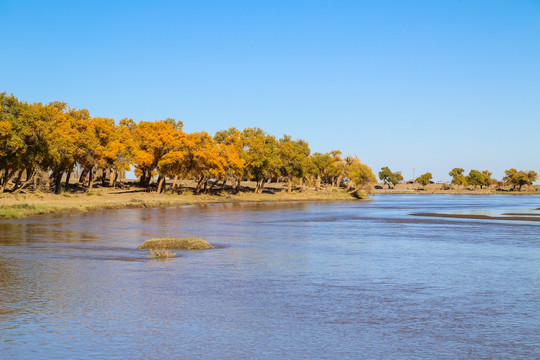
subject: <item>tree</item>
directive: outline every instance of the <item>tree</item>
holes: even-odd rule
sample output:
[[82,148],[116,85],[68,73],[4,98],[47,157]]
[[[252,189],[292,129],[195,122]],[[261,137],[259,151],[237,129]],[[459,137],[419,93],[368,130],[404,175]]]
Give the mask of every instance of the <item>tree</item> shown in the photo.
[[520,192],[523,185],[530,185],[537,180],[537,174],[535,171],[531,170],[527,172],[523,171],[518,171],[513,168],[511,169],[505,170],[505,177],[503,177],[503,181],[508,184],[512,185],[514,190],[517,188]]
[[112,162],[116,156],[112,151],[111,146],[114,137],[117,132],[117,128],[113,119],[96,117],[92,118],[84,118],[79,119],[77,123],[78,135],[77,139],[76,160],[84,169],[79,180],[80,183],[88,172],[89,176],[88,189],[92,189],[94,182],[96,169],[103,170],[110,167]]
[[[29,184],[33,177],[35,179],[36,169],[42,164],[47,156],[48,150],[47,141],[49,134],[52,130],[51,124],[41,116],[38,110],[43,105],[39,104],[29,104],[19,101],[15,96],[4,93],[0,93],[0,174],[4,174],[0,179],[0,193],[4,191],[10,180],[17,174],[19,180],[13,190],[15,190],[19,184],[23,187]],[[25,183],[21,182],[23,172],[27,173]]]
[[460,185],[467,185],[467,180],[464,174],[464,169],[462,168],[453,168],[449,173],[449,174],[452,178],[452,184],[458,185],[458,190]]
[[25,123],[24,119],[24,115],[27,105],[21,102],[13,95],[8,96],[5,92],[0,94],[0,171],[3,171],[3,176],[0,180],[0,193],[4,192],[7,185],[14,175],[24,167],[25,159],[25,155],[28,149],[27,134],[30,124]]
[[485,186],[489,187],[491,184],[491,172],[485,170],[481,172],[477,170],[470,170],[469,174],[466,178],[466,182],[471,185],[475,187],[480,186],[481,189]]
[[282,139],[279,140],[279,155],[281,159],[281,165],[280,169],[281,175],[287,177],[288,183],[288,193],[291,193],[292,189],[292,183],[293,177],[297,177],[301,178],[305,175],[307,161],[310,154],[310,150],[307,142],[303,140],[292,140],[290,136],[284,135]]
[[387,167],[383,167],[379,173],[378,172],[379,178],[380,180],[387,184],[389,188],[394,187],[401,181],[403,181],[403,177],[401,173],[402,172],[393,172]]
[[52,177],[55,182],[55,193],[61,192],[61,179],[66,172],[70,174],[73,170],[76,163],[77,143],[78,134],[77,125],[81,117],[87,116],[88,110],[82,110],[70,109],[66,103],[60,102],[53,102],[45,106],[37,104],[38,115],[50,126],[46,133],[47,153],[42,166],[52,171]]
[[109,186],[115,186],[119,174],[129,170],[134,160],[134,151],[135,147],[129,126],[126,125],[126,122],[121,121],[119,126],[115,127],[116,131],[111,136],[108,146],[103,152],[103,156],[106,168],[111,169],[111,174]]
[[[166,154],[181,146],[182,137],[186,135],[181,130],[177,130],[170,120],[166,121],[158,121],[152,122],[142,121],[132,131],[133,137],[136,147],[135,152],[136,174],[140,175],[140,184],[147,187],[159,163]],[[158,190],[160,187],[159,183],[165,179],[161,173],[158,182]]]
[[244,145],[242,139],[242,133],[234,127],[228,129],[219,131],[215,134],[214,138],[223,150],[223,154],[227,159],[227,174],[222,185],[222,190],[225,186],[227,177],[231,178],[234,183],[234,191],[237,192],[240,190],[241,181],[243,177],[246,165],[246,161],[245,159],[247,156],[244,149]]
[[226,159],[223,150],[209,134],[205,132],[192,133],[187,135],[187,150],[186,163],[190,175],[197,180],[197,185],[194,193],[197,194],[202,190],[206,191],[208,183],[211,179],[215,179],[213,186],[217,183],[217,181],[224,178],[226,174]]
[[432,178],[432,174],[428,172],[416,178],[415,181],[423,186],[425,186],[430,183],[430,182]]
[[310,161],[313,167],[313,171],[316,177],[316,189],[320,189],[322,180],[326,177],[329,172],[331,172],[331,167],[333,166],[334,162],[333,158],[328,153],[324,154],[316,152],[310,157]]
[[339,150],[333,150],[327,153],[331,158],[332,162],[326,171],[326,175],[328,179],[332,186],[340,186],[342,180],[345,174],[346,168],[347,167],[341,157],[342,152]]
[[372,184],[377,182],[376,177],[370,167],[362,163],[358,158],[355,157],[348,160],[351,162],[347,170],[347,175],[350,181],[347,189],[351,193],[356,192],[359,190],[368,188]]
[[255,193],[261,193],[263,188],[264,182],[272,177],[278,170],[280,166],[280,160],[278,148],[278,142],[274,136],[268,134],[259,128],[245,128],[240,137],[243,151],[242,156],[246,163],[246,169],[248,173],[256,182]]

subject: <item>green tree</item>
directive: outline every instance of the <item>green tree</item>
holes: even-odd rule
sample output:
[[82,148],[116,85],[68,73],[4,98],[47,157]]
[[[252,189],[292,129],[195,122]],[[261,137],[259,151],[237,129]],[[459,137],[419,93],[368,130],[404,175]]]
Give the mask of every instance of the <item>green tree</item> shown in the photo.
[[401,173],[402,172],[393,172],[387,167],[383,167],[379,173],[378,172],[379,178],[380,180],[384,182],[384,184],[387,184],[389,188],[394,187],[401,181],[403,181],[403,177]]
[[31,144],[28,138],[31,133],[31,117],[25,117],[28,105],[20,101],[13,95],[7,95],[5,92],[0,94],[0,172],[4,173],[0,181],[0,193],[4,192],[7,185],[16,173],[21,171],[29,157],[27,153]]
[[241,137],[242,149],[243,149],[242,156],[245,161],[248,175],[256,181],[255,193],[262,193],[264,182],[270,179],[278,170],[280,166],[280,162],[278,142],[274,136],[268,134],[259,128],[247,128],[242,131]]
[[452,184],[458,185],[458,190],[460,185],[467,185],[467,180],[464,174],[464,169],[462,168],[453,168],[449,173],[449,174],[452,178]]
[[320,189],[321,183],[328,173],[332,171],[331,168],[334,164],[334,161],[331,155],[327,153],[325,154],[320,153],[316,152],[311,156],[310,160],[313,167],[313,171],[316,177],[316,189]]
[[470,170],[469,174],[466,178],[466,182],[470,185],[472,185],[475,187],[480,186],[481,190],[484,186],[489,187],[491,184],[491,172],[485,170],[481,172],[477,170]]
[[505,176],[502,180],[508,184],[512,185],[514,190],[515,190],[517,186],[517,191],[521,191],[523,185],[530,185],[537,180],[537,174],[535,171],[531,170],[527,172],[525,171],[518,171],[513,168],[511,169],[505,170]]
[[370,167],[364,164],[356,157],[352,158],[348,158],[350,163],[347,169],[347,176],[349,180],[349,184],[347,190],[351,193],[356,192],[360,190],[364,190],[368,189],[371,185],[377,182],[377,179]]
[[306,166],[310,153],[309,144],[303,140],[293,140],[289,135],[284,135],[279,141],[279,154],[281,161],[280,171],[282,176],[287,177],[288,183],[288,193],[291,193],[292,189],[292,181],[294,177],[302,178],[305,174]]
[[423,186],[425,186],[430,183],[430,182],[432,178],[432,174],[428,172],[416,178],[415,181]]

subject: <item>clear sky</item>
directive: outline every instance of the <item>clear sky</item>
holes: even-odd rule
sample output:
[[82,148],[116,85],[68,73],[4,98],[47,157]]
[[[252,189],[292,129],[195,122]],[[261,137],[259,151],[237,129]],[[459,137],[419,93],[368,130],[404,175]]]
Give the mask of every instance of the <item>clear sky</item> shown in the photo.
[[150,120],[172,117],[183,121],[187,132],[204,130],[212,133],[233,126],[240,128],[257,126],[278,137],[285,133],[309,141],[313,153],[341,149],[345,155],[357,155],[377,173],[383,165],[402,172],[406,179],[430,171],[436,180],[448,180],[448,171],[455,167],[491,170],[498,179],[508,167],[540,172],[540,0],[364,1],[236,1],[232,0],[178,1],[38,1],[0,0],[0,90],[15,94],[19,99],[31,102],[65,101],[73,107],[89,109],[93,116]]

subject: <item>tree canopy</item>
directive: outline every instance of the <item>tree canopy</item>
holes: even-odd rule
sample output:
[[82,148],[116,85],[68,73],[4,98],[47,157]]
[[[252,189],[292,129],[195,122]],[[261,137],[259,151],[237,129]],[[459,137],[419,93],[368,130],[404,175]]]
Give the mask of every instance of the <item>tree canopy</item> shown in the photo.
[[430,183],[430,182],[432,178],[432,174],[428,172],[416,178],[415,181],[416,182],[424,186],[425,186]]
[[389,188],[393,187],[402,181],[403,181],[403,177],[401,173],[402,172],[393,172],[387,167],[383,167],[379,173],[378,174],[380,180],[385,184],[387,184]]
[[508,184],[512,186],[515,191],[516,187],[519,192],[523,185],[532,185],[532,183],[536,181],[538,176],[536,172],[532,170],[527,171],[519,170],[512,168],[505,171],[505,177],[503,177],[503,181]]
[[26,186],[37,172],[42,175],[33,185],[41,183],[47,188],[49,180],[53,181],[56,193],[62,190],[61,179],[66,178],[64,187],[68,185],[71,174],[79,171],[78,185],[91,189],[98,178],[103,185],[115,186],[118,175],[133,168],[141,186],[148,187],[155,178],[158,192],[164,191],[167,178],[174,179],[173,189],[179,179],[188,179],[197,181],[196,193],[212,189],[219,181],[223,189],[227,181],[232,181],[235,189],[239,189],[241,180],[254,180],[256,193],[262,192],[265,182],[276,180],[286,181],[288,192],[292,191],[294,181],[302,184],[305,179],[311,184],[315,181],[317,188],[328,186],[345,186],[344,180],[348,176],[352,182],[360,186],[373,181],[372,171],[357,159],[343,158],[340,150],[312,154],[307,141],[284,135],[279,139],[260,128],[255,127],[239,130],[234,127],[219,131],[213,136],[205,132],[184,133],[183,122],[170,118],[163,120],[135,122],[131,119],[123,119],[118,122],[111,118],[91,116],[88,110],[71,108],[65,103],[59,101],[46,104],[20,102],[15,96],[0,93],[0,192],[4,191],[11,178],[26,175],[22,185]]
[[467,185],[467,179],[464,174],[465,169],[461,168],[453,168],[449,173],[449,174],[452,178],[452,184],[454,184],[458,186],[463,185]]

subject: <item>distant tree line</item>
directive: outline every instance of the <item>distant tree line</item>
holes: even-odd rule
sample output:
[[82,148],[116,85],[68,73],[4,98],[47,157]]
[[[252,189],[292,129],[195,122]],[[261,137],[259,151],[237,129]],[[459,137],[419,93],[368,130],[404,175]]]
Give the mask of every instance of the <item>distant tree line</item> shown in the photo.
[[[195,193],[205,192],[231,184],[233,191],[238,191],[242,180],[253,180],[256,184],[254,192],[261,193],[264,183],[273,180],[286,182],[291,193],[293,181],[302,184],[306,182],[318,189],[325,185],[346,188],[351,193],[377,181],[372,171],[356,157],[342,157],[339,150],[322,153],[311,153],[308,142],[300,139],[296,140],[285,134],[279,139],[259,128],[247,128],[241,131],[233,127],[218,132],[213,136],[205,132],[187,133],[183,131],[183,123],[170,118],[164,120],[135,122],[131,119],[122,119],[117,124],[113,118],[92,117],[88,110],[71,108],[65,102],[52,102],[48,104],[23,102],[5,92],[0,94],[0,193],[5,191],[8,184],[13,183],[12,192],[19,192],[23,189],[53,189],[57,194],[76,181],[77,186],[92,189],[97,180],[104,186],[116,187],[120,173],[134,169],[141,186],[148,187],[154,179],[158,194],[167,188],[175,190],[182,179],[196,180]],[[75,170],[79,170],[79,179],[72,179]]]
[[[458,190],[460,186],[469,186],[484,188],[489,188],[493,186],[504,187],[509,187],[513,190],[521,191],[523,185],[531,185],[536,181],[538,176],[536,172],[532,170],[525,171],[512,168],[505,171],[505,175],[500,182],[492,177],[492,173],[487,170],[480,171],[475,169],[470,170],[468,175],[465,175],[465,170],[462,168],[454,168],[449,173],[452,179],[451,183],[457,186]],[[403,181],[403,177],[400,172],[393,172],[387,167],[383,167],[378,174],[380,180],[390,188]],[[425,186],[431,182],[432,174],[428,172],[414,179],[414,182]]]

